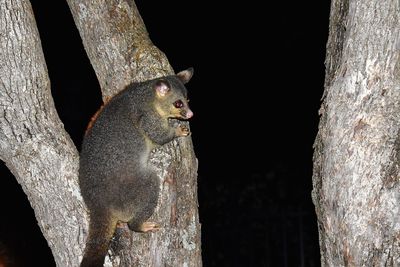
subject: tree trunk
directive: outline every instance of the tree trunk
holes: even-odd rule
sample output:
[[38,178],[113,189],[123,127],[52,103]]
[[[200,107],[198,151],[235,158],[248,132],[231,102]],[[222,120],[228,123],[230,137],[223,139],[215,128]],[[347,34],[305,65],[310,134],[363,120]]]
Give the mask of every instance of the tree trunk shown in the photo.
[[78,153],[57,115],[51,95],[49,78],[31,6],[29,1],[0,0],[0,157],[5,163],[21,185],[33,208],[39,225],[53,253],[57,266],[78,266],[80,256],[85,245],[83,233],[87,232],[87,216],[77,181],[78,167]]
[[400,196],[399,173],[400,147],[400,9],[399,0],[356,0],[352,1],[340,0],[331,0],[330,32],[327,46],[325,87],[324,98],[320,112],[321,116],[319,130],[314,147],[313,199],[318,219],[322,266],[400,266]]
[[[78,266],[84,249],[88,227],[88,216],[78,187],[78,153],[57,115],[51,95],[48,75],[31,7],[28,1],[0,0],[0,157],[7,165],[20,183],[32,206],[42,231],[50,246],[58,266]],[[196,180],[197,164],[190,137],[174,141],[154,152],[153,162],[159,169],[162,191],[157,209],[152,219],[160,223],[163,227],[159,232],[151,234],[137,234],[123,228],[119,228],[111,248],[111,261],[107,265],[118,266],[201,266],[200,227],[197,208],[197,184]],[[104,99],[113,95],[133,81],[141,81],[173,73],[165,55],[152,45],[142,20],[133,1],[83,1],[68,0],[69,4],[83,41],[100,83]]]

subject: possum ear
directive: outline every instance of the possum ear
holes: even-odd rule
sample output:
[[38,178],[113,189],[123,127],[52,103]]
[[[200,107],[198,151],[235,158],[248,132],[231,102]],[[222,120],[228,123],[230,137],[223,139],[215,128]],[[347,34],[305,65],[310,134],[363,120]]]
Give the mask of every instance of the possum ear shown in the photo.
[[185,83],[189,82],[193,75],[194,69],[191,67],[186,70],[179,72],[176,76],[180,79],[183,84],[187,84]]
[[155,84],[155,88],[157,96],[159,97],[163,97],[167,95],[171,89],[169,83],[167,81],[163,80],[158,80]]

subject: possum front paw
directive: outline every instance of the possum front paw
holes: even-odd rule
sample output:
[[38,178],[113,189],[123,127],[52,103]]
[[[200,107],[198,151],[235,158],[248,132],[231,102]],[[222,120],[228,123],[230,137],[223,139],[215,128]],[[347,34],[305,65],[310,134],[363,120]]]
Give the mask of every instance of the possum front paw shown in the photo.
[[188,127],[184,125],[179,125],[176,129],[176,136],[181,137],[189,136],[191,132],[190,131]]

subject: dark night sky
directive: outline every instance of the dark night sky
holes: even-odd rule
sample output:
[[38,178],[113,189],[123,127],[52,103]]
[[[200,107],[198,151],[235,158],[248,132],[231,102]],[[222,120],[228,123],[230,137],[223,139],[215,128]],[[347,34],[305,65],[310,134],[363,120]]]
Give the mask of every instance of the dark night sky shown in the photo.
[[[212,1],[168,1],[143,0],[136,1],[152,40],[168,57],[176,72],[193,65],[196,73],[188,86],[191,107],[195,114],[191,124],[195,151],[199,161],[199,190],[200,220],[202,225],[203,266],[319,266],[318,241],[316,219],[311,201],[312,145],[317,130],[318,110],[323,89],[325,46],[328,32],[329,0],[315,1],[286,1],[268,3],[266,7],[254,2]],[[46,1],[34,0],[32,3],[41,37],[52,86],[53,95],[60,117],[75,143],[79,147],[86,124],[101,103],[100,91],[95,75],[87,58],[66,3],[61,0]],[[0,204],[3,219],[0,224],[0,256],[4,250],[18,266],[54,266],[50,252],[36,225],[34,215],[20,187],[4,166],[0,166],[1,175]]]

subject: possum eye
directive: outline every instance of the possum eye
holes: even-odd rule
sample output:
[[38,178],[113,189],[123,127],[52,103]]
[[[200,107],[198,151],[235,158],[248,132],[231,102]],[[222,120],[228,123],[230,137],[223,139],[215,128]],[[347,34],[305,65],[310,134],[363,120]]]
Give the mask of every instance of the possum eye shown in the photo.
[[181,100],[178,100],[173,103],[173,104],[175,108],[182,108],[184,104],[183,103]]

